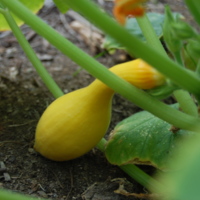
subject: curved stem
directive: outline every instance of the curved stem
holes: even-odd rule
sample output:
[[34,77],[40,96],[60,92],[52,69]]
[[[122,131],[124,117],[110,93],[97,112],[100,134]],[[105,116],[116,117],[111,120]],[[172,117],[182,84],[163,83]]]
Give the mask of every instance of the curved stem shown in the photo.
[[179,103],[180,108],[186,113],[192,116],[197,117],[198,117],[198,109],[192,98],[188,92],[183,90],[177,90],[173,92],[175,97]]
[[[158,191],[158,187],[159,188],[163,187],[161,183],[160,183],[144,172],[138,167],[137,166],[132,164],[127,164],[129,165],[117,166],[120,168],[125,172],[131,177],[139,183],[144,186],[148,189],[154,191]],[[100,151],[104,152],[105,150],[105,146],[107,141],[103,138],[102,139],[97,145],[97,147]]]
[[23,34],[19,28],[11,15],[8,10],[5,9],[2,13],[7,21],[9,25],[12,30],[13,34],[14,34],[18,41],[25,53],[28,58],[45,84],[50,91],[56,98],[62,96],[63,94],[63,93],[49,74],[41,62],[36,55],[34,51],[29,44]]
[[164,188],[164,186],[156,180],[151,177],[143,171],[138,167],[135,165],[132,164],[128,164],[126,165],[118,166],[131,177],[139,183],[144,186],[151,191],[160,191],[158,190]]

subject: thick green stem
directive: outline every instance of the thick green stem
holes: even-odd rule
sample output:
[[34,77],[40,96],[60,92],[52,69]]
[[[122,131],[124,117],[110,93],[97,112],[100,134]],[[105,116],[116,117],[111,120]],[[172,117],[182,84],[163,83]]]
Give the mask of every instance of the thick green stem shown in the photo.
[[11,15],[8,10],[4,10],[2,13],[4,16],[18,41],[25,53],[28,58],[32,64],[35,68],[37,72],[40,76],[43,81],[46,85],[47,87],[50,91],[56,98],[62,96],[63,94],[63,93],[52,78],[44,67],[43,65],[36,55],[34,51],[29,44],[23,34],[19,28]]
[[147,44],[164,55],[167,57],[168,57],[166,52],[163,47],[162,44],[158,38],[158,37],[155,32],[147,16],[145,15],[142,17],[140,17],[136,18],[141,30],[142,30],[142,32],[147,42]]
[[[185,114],[179,111],[174,109],[150,96],[145,92],[134,87],[108,70],[101,64],[99,63],[84,52],[67,40],[57,32],[32,13],[18,1],[13,2],[9,0],[0,0],[2,2],[7,6],[18,16],[22,19],[29,25],[39,34],[45,38],[62,52],[69,57],[79,65],[86,69],[90,73],[97,78],[114,90],[140,107],[148,111],[171,124],[177,127],[184,129],[195,131],[200,128],[200,120]],[[190,84],[193,85],[200,84],[200,80],[193,78],[183,71],[182,71],[186,76],[187,81],[184,79],[184,83],[191,80]],[[181,73],[179,70],[182,68],[175,66],[178,77]],[[117,30],[119,29],[127,35],[126,31],[116,24]],[[78,1],[82,4],[81,2],[91,2],[89,1]],[[134,38],[128,34],[129,39]],[[105,15],[101,13],[100,17]],[[138,47],[139,48],[141,42],[139,42]],[[196,89],[192,92],[196,93]],[[133,46],[135,49],[135,43]],[[162,62],[165,62],[165,58]],[[185,76],[183,75],[182,80]],[[77,2],[76,0],[72,2]],[[144,45],[142,42],[142,47]],[[200,91],[198,89],[198,94]],[[170,72],[173,74],[173,71]],[[166,56],[163,57],[166,58]]]
[[119,166],[119,167],[131,177],[139,183],[144,186],[151,191],[160,191],[158,190],[164,187],[161,183],[160,183],[154,179],[152,178],[147,174],[139,168],[137,166],[130,164],[125,165]]
[[169,58],[165,56],[162,52],[156,50],[148,45],[145,44],[138,39],[132,35],[125,29],[118,24],[101,10],[90,1],[85,0],[81,1],[77,0],[66,0],[69,6],[74,9],[77,10],[93,23],[96,25],[106,33],[114,38],[127,48],[131,55],[135,55],[143,59],[156,68],[162,73],[168,77],[174,82],[181,87],[191,92],[200,97],[200,80],[194,73],[190,73],[185,69],[181,68],[178,64],[174,62]]
[[176,90],[174,93],[175,98],[176,98],[179,103],[180,107],[183,111],[184,112],[192,116],[197,117],[198,117],[198,111],[197,107],[192,98],[188,92],[183,90]]
[[98,143],[96,147],[101,151],[104,152],[105,150],[105,145],[107,142],[107,140],[103,138],[102,139],[99,143]]

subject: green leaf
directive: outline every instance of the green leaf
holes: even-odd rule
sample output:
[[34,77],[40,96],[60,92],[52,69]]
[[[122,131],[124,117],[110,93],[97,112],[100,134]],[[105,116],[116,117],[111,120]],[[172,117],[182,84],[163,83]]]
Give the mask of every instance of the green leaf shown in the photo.
[[165,18],[163,26],[163,34],[164,40],[167,46],[171,53],[181,52],[182,44],[181,40],[174,36],[172,24],[173,25],[176,21],[177,23],[178,17],[174,17],[169,6],[166,6],[165,9]]
[[176,85],[168,84],[164,84],[166,85],[159,86],[152,89],[146,90],[147,93],[154,97],[158,99],[165,99],[170,96],[171,96],[174,91],[178,89],[179,89]]
[[[156,13],[150,12],[152,13],[147,13],[147,16],[150,21],[152,25],[154,30],[155,30],[156,34],[158,37],[159,39],[162,35],[162,26],[164,19],[164,15],[162,14]],[[137,22],[136,18],[129,18],[126,23],[125,27],[134,35],[135,35],[142,40],[145,41],[145,39],[139,26]]]
[[196,61],[192,58],[193,56],[194,55],[189,55],[191,54],[187,52],[187,44],[184,44],[184,48],[182,50],[182,54],[184,62],[184,64],[186,67],[187,68],[193,71],[195,71],[197,66],[197,62],[194,62]]
[[168,169],[167,163],[173,158],[174,154],[173,155],[174,150],[178,145],[178,141],[183,138],[190,135],[193,133],[184,130],[180,130],[176,132],[171,131],[171,125],[164,121],[158,118],[146,111],[143,111],[133,115],[119,123],[111,133],[110,137],[107,143],[105,153],[107,158],[110,163],[117,165],[122,165],[130,163],[139,164],[144,164],[151,165],[162,170]]
[[[34,13],[36,13],[42,8],[44,4],[44,0],[36,0],[32,1],[22,0],[18,0],[22,3]],[[3,14],[0,13],[0,31],[3,31],[10,30],[10,28],[5,19],[3,15]],[[18,26],[20,26],[24,24],[24,22],[19,18],[13,14],[12,15],[14,18]]]
[[65,13],[69,10],[69,8],[65,0],[53,0],[55,4],[60,11],[60,12],[64,14]]
[[200,42],[196,40],[189,40],[187,44],[186,45],[186,49],[187,53],[194,62],[197,66],[197,64],[200,58]]
[[[164,15],[162,14],[150,12],[146,14],[149,19],[159,39],[162,35],[162,25],[164,21]],[[139,26],[136,19],[134,18],[129,18],[126,23],[125,28],[129,30],[130,32],[131,33],[143,41],[145,41],[145,39]],[[110,36],[106,36],[103,45],[103,47],[109,51],[115,49],[125,49],[124,47],[111,37]]]
[[190,25],[184,21],[179,19],[175,22],[171,24],[172,28],[172,32],[173,32],[175,38],[182,40],[186,40],[192,38],[198,37],[198,35],[195,29]]

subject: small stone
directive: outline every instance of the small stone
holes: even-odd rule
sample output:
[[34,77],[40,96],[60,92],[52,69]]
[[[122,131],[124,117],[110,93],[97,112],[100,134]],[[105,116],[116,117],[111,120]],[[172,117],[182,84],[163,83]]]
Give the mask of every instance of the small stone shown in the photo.
[[3,173],[4,177],[4,179],[7,183],[7,181],[11,181],[11,178],[9,174],[7,173]]
[[28,152],[31,154],[36,154],[36,151],[32,148],[28,148]]
[[43,191],[41,190],[36,192],[41,196],[41,197],[46,198],[49,196]]

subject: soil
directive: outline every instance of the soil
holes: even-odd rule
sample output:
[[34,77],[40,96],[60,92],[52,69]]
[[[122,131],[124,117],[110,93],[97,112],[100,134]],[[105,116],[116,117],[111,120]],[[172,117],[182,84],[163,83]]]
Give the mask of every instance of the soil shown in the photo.
[[[119,188],[119,182],[123,181],[124,186],[129,192],[140,193],[147,193],[146,189],[133,180],[117,167],[108,163],[103,154],[96,148],[80,158],[74,160],[63,162],[53,162],[37,154],[33,149],[35,129],[38,121],[44,110],[54,99],[52,95],[45,86],[24,54],[17,41],[11,32],[0,33],[0,137],[0,188],[9,189],[13,191],[37,197],[48,198],[60,200],[80,199],[95,200],[100,199],[104,200],[143,199],[130,196],[129,197],[113,192]],[[88,85],[95,79],[84,70],[78,71],[80,68],[68,58],[62,54],[34,32],[24,25],[21,28],[26,37],[46,68],[60,87],[66,93]],[[68,39],[93,57],[103,51],[100,43],[91,43],[68,25],[74,20],[73,16],[66,14],[61,16],[56,8],[48,4],[38,13],[39,16]],[[113,102],[112,119],[107,135],[119,121],[141,110],[137,106],[127,101],[119,95],[115,95]],[[173,10],[181,12],[189,22],[194,23],[182,2],[183,1],[161,0],[158,5],[149,4],[149,9],[159,12],[163,12],[163,5],[168,3],[172,6]],[[129,58],[124,51],[118,51],[113,55],[105,54],[96,59],[106,66],[110,67],[119,62],[123,62]],[[99,1],[97,2],[110,12],[113,5],[111,1]],[[147,173],[151,173],[155,170],[150,167],[145,167],[144,169]]]

